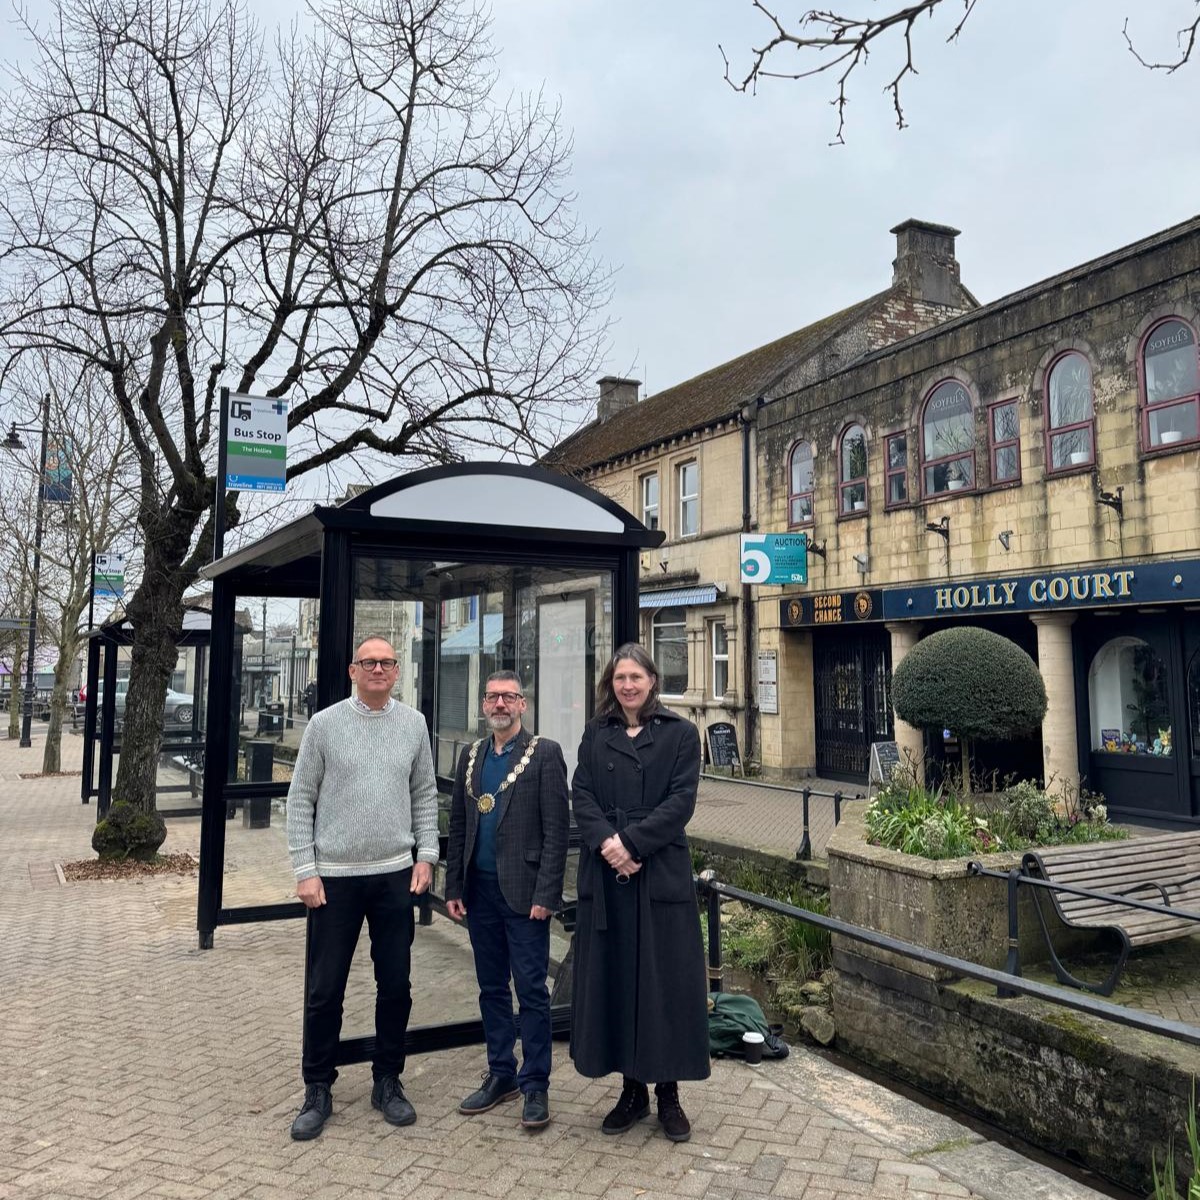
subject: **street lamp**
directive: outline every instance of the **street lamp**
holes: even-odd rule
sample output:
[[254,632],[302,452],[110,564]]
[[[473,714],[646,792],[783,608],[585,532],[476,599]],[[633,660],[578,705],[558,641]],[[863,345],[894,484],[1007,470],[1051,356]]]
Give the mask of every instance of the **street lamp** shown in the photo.
[[19,426],[13,421],[3,443],[4,448],[14,453],[26,448],[19,434],[40,430],[40,453],[37,480],[37,494],[30,612],[24,690],[22,701],[23,712],[19,746],[23,748],[32,746],[31,731],[34,701],[34,661],[36,650],[36,633],[38,614],[38,596],[45,495],[45,476],[48,447],[50,396],[47,392],[42,399],[40,425]]

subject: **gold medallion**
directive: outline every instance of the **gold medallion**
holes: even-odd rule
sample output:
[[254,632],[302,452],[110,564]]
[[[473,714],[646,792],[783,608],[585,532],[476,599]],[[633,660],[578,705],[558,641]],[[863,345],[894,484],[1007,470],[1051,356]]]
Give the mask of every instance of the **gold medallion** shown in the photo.
[[490,793],[484,793],[477,798],[477,809],[480,814],[486,814],[491,812],[495,806],[495,797]]
[[521,760],[505,779],[495,793],[486,793],[476,798],[471,788],[477,754],[486,739],[480,739],[472,744],[469,751],[466,772],[466,794],[468,798],[475,801],[479,814],[488,814],[494,809],[497,797],[507,789],[525,770],[532,758],[540,737],[535,735],[529,743]]

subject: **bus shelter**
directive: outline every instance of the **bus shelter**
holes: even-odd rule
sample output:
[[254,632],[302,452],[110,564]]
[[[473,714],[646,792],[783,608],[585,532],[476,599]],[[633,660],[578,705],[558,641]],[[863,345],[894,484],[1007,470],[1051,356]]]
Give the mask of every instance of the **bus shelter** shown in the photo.
[[[475,463],[427,469],[393,478],[335,506],[323,506],[204,570],[213,585],[212,620],[197,923],[200,948],[211,948],[217,926],[302,918],[287,857],[284,803],[304,720],[298,719],[294,737],[274,746],[269,772],[254,769],[257,750],[237,730],[239,659],[235,633],[237,614],[264,606],[296,613],[300,631],[316,631],[316,709],[344,700],[351,693],[348,668],[355,646],[372,634],[390,641],[400,664],[394,695],[424,713],[444,806],[461,748],[485,732],[480,709],[483,682],[493,670],[516,670],[528,702],[526,728],[560,742],[571,772],[585,723],[592,714],[597,681],[617,644],[637,637],[639,553],[663,541],[610,499],[574,481],[540,468],[497,463]],[[410,1050],[481,1041],[476,1019],[410,1031]],[[342,1039],[342,1061],[362,1061],[369,1053],[370,1039]]]
[[[163,818],[201,816],[200,799],[204,745],[210,614],[204,602],[187,603],[176,639],[178,659],[168,687],[162,715],[162,736],[155,787],[156,809]],[[129,619],[119,615],[88,634],[84,700],[71,706],[74,726],[82,719],[84,741],[80,797],[84,805],[97,798],[97,820],[105,818],[111,805],[113,778],[119,761],[128,674],[134,631]]]

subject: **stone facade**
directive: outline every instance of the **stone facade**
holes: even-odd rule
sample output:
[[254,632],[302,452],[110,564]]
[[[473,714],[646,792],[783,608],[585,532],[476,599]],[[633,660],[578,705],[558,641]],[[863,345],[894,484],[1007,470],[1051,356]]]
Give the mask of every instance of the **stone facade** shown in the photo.
[[[765,768],[800,774],[821,768],[819,749],[805,732],[820,723],[819,705],[804,680],[814,675],[814,641],[831,635],[815,625],[786,629],[779,599],[816,593],[873,590],[884,598],[860,636],[883,639],[894,666],[913,643],[949,620],[986,624],[1019,641],[1039,662],[1051,703],[1034,760],[1035,773],[1069,787],[1095,775],[1096,730],[1089,727],[1088,687],[1100,643],[1096,614],[1114,617],[1111,628],[1152,648],[1172,692],[1143,721],[1144,757],[1152,757],[1156,721],[1170,757],[1172,732],[1186,729],[1184,679],[1200,650],[1200,574],[1189,560],[1200,553],[1200,479],[1196,409],[1200,383],[1185,382],[1169,395],[1180,403],[1147,411],[1147,339],[1156,330],[1190,344],[1190,369],[1197,379],[1195,333],[1200,330],[1200,221],[1193,221],[871,353],[826,376],[807,381],[762,408],[758,420],[758,490],[762,530],[789,530],[789,455],[800,440],[811,445],[815,475],[809,536],[825,554],[811,559],[807,589],[757,588],[757,626],[764,643],[793,643],[787,658],[795,683],[781,686],[781,713],[761,718]],[[1055,429],[1077,414],[1085,418],[1074,434],[1054,434],[1049,396],[1051,370],[1073,351],[1091,371],[1091,415],[1056,409]],[[970,398],[970,443],[952,447],[969,479],[964,486],[949,483],[956,464],[928,467],[930,440],[948,429],[927,405],[952,393]],[[856,424],[866,436],[865,506],[847,511],[838,458],[843,431]],[[1120,588],[1140,586],[1149,565],[1180,566],[1173,590],[1141,606]],[[1056,571],[1075,579],[1035,586],[1036,613],[1008,603],[1005,581]],[[1176,753],[1175,793],[1158,806],[1171,818],[1200,815],[1187,793],[1198,795]],[[944,610],[919,620],[897,607],[903,589],[920,604],[919,590],[950,586]],[[906,462],[889,476],[884,461],[890,436],[906,435]],[[921,735],[900,729],[896,740],[919,751]],[[901,479],[909,499],[888,504]],[[1001,445],[988,435],[1005,423]],[[1179,430],[1162,432],[1166,413]],[[1011,401],[1014,407],[1001,414],[992,406]],[[1057,460],[1047,468],[1052,438]]]

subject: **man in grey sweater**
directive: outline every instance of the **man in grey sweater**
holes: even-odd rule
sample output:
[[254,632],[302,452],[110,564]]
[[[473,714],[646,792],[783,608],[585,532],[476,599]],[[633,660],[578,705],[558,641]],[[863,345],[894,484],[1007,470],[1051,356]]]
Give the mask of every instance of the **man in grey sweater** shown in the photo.
[[391,697],[398,670],[394,649],[386,640],[372,636],[359,646],[349,670],[356,694],[315,714],[305,729],[288,794],[287,813],[288,846],[297,883],[296,893],[309,910],[310,933],[307,995],[305,999],[303,1070],[306,1099],[290,1130],[296,1141],[318,1137],[332,1111],[331,1087],[337,1075],[335,1064],[347,978],[364,917],[368,924],[376,987],[372,1104],[391,1125],[411,1125],[417,1117],[401,1086],[406,1030],[411,1009],[410,954],[414,931],[413,898],[428,889],[439,854],[436,783],[426,720],[419,712]]

